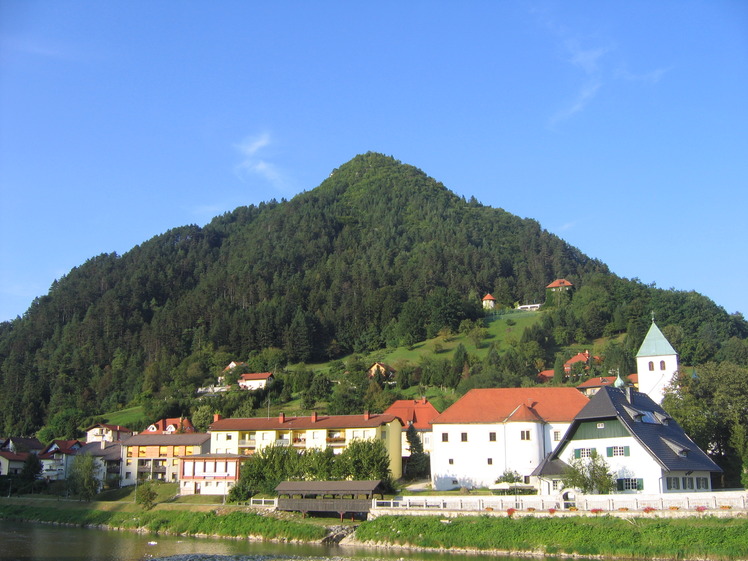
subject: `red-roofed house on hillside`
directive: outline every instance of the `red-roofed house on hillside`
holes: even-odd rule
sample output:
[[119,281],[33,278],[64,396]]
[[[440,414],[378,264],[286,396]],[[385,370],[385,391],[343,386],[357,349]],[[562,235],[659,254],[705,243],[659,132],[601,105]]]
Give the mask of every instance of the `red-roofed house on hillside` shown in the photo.
[[[584,369],[588,370],[591,363],[600,364],[602,359],[598,356],[592,356],[588,350],[581,353],[576,354],[564,363],[564,381],[567,380],[575,363],[584,363]],[[539,383],[545,383],[553,380],[555,373],[553,369],[540,371],[536,378]]]
[[431,454],[432,485],[439,491],[461,487],[474,488],[491,486],[505,471],[515,471],[528,482],[533,471],[560,441],[577,414],[588,403],[588,398],[574,388],[534,388],[472,389],[432,421],[433,433],[433,450]]
[[490,293],[488,294],[487,294],[483,297],[482,302],[483,309],[490,310],[491,310],[495,309],[496,300]]
[[189,419],[184,417],[178,418],[170,418],[162,419],[152,424],[139,434],[170,434],[191,433],[195,433],[196,430]]
[[574,285],[566,279],[557,279],[553,281],[553,282],[546,286],[546,289],[555,292],[570,290]]
[[274,375],[270,372],[265,372],[263,373],[249,373],[241,374],[238,379],[238,384],[241,389],[246,390],[255,390],[264,388],[271,384],[274,380]]
[[[433,405],[424,397],[423,399],[409,400],[398,400],[391,404],[384,412],[384,414],[394,415],[402,422],[405,432],[412,425],[416,430],[420,436],[424,452],[430,453],[432,448],[432,430],[431,421],[440,414]],[[410,457],[409,446],[405,435],[403,435],[402,441],[402,457]]]

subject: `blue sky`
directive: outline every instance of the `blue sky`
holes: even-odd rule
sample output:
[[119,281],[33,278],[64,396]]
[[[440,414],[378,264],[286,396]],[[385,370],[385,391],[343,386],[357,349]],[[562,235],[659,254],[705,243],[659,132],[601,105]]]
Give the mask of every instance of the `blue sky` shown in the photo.
[[748,312],[746,241],[748,233],[748,2],[735,1],[323,2],[73,2],[4,0],[0,5],[0,321],[15,318],[70,269],[101,253],[123,252],[173,227],[208,223],[212,217],[242,205],[294,195],[317,186],[334,169],[360,153],[376,150],[418,167],[456,193],[531,219],[610,267],[616,274],[666,288],[700,291],[730,312]]

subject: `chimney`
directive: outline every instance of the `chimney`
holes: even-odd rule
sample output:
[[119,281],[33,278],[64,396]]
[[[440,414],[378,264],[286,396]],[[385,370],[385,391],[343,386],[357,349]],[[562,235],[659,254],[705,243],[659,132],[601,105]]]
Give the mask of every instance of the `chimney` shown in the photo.
[[278,417],[279,423],[284,423],[285,421],[285,416],[284,412],[280,412]]
[[317,413],[316,411],[312,411],[311,416],[311,421],[312,423],[316,423],[317,421]]
[[364,412],[364,420],[367,420],[367,422],[370,418],[370,414],[368,410]]
[[214,423],[223,419],[222,415],[218,414],[214,414],[213,417],[213,421]]
[[626,386],[624,392],[625,390],[625,395],[627,400],[631,405],[632,403],[632,390],[631,386]]

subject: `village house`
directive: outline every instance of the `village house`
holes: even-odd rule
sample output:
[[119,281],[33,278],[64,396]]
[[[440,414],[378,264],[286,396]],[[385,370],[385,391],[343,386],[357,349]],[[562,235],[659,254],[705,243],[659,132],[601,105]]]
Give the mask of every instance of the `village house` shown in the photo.
[[573,287],[572,283],[565,279],[556,279],[548,285],[547,284],[546,289],[552,292],[564,292],[569,290]]
[[439,414],[435,407],[424,397],[421,399],[395,400],[383,413],[387,415],[393,415],[397,417],[403,425],[402,446],[402,457],[410,457],[410,448],[405,434],[409,427],[413,426],[421,439],[424,452],[429,453],[432,451],[432,428],[431,423]]
[[191,456],[182,457],[179,475],[179,494],[184,495],[202,494],[207,495],[226,495],[239,479],[241,462],[247,457],[239,454],[218,454],[208,453]]
[[0,476],[13,475],[19,475],[30,452],[19,452],[18,453],[7,450],[0,450]]
[[439,491],[461,487],[474,488],[491,486],[504,472],[513,471],[522,476],[525,483],[529,483],[532,472],[557,445],[577,414],[588,402],[588,398],[574,388],[535,388],[472,389],[433,420],[431,464],[433,487]]
[[36,437],[8,437],[0,443],[0,451],[6,451],[16,453],[32,453],[39,454],[44,450],[45,446]]
[[483,297],[482,302],[482,306],[484,310],[494,310],[496,303],[496,299],[489,293]]
[[246,390],[255,390],[262,389],[270,385],[274,380],[274,375],[270,372],[265,372],[263,373],[245,373],[240,375],[238,379],[238,384],[241,389]]
[[0,475],[16,475],[21,473],[24,464],[29,454],[33,453],[38,455],[43,451],[44,446],[37,438],[14,437],[10,437],[0,441]]
[[197,432],[189,419],[184,417],[180,417],[178,418],[170,418],[162,419],[150,425],[139,434],[166,434],[189,433]]
[[241,418],[223,419],[217,414],[209,430],[211,436],[210,452],[214,454],[232,454],[249,455],[268,446],[291,446],[298,450],[331,448],[336,453],[341,453],[354,439],[380,439],[384,444],[390,458],[390,468],[395,479],[402,476],[401,453],[402,424],[396,416],[381,414],[345,415],[319,415],[314,411],[310,417],[287,417],[282,413],[275,417],[267,418]]
[[211,435],[204,433],[149,433],[143,432],[122,442],[121,446],[122,454],[122,486],[134,485],[137,480],[154,480],[170,482],[176,481],[179,473],[179,461],[180,457],[209,453],[211,444]]
[[[592,355],[587,349],[586,351],[578,353],[570,358],[563,364],[564,380],[568,379],[571,374],[575,364],[581,364],[582,366],[576,368],[582,368],[586,371],[590,370],[590,366],[601,363],[601,357]],[[553,369],[541,371],[536,378],[539,383],[545,383],[553,380],[555,373]],[[613,376],[613,381],[616,379]]]
[[129,428],[117,425],[112,425],[99,423],[85,429],[87,443],[96,442],[114,442],[123,440],[133,435],[133,431]]
[[602,387],[579,413],[561,442],[548,459],[532,474],[538,478],[541,495],[558,493],[563,488],[562,475],[574,461],[598,455],[604,458],[620,492],[634,493],[638,492],[657,493],[711,491],[711,475],[722,471],[686,434],[676,421],[647,395],[625,386],[620,378],[615,387]]
[[122,450],[121,442],[112,442],[105,440],[88,442],[76,451],[76,455],[88,454],[94,457],[96,466],[95,475],[100,482],[100,488],[106,487],[113,488],[119,487],[121,482]]
[[74,457],[83,444],[77,440],[53,440],[39,455],[43,468],[42,473],[42,477],[50,481],[64,480],[68,478]]

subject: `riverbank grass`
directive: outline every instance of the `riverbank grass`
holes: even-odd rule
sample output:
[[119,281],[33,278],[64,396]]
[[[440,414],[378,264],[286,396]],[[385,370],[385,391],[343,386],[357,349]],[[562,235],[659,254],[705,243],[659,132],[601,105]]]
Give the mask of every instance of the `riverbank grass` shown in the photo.
[[696,517],[685,519],[668,519],[620,518],[607,516],[593,517],[536,518],[532,517],[461,517],[447,520],[434,517],[384,516],[360,525],[356,532],[356,540],[360,542],[405,545],[427,548],[542,552],[549,555],[562,554],[593,556],[611,556],[642,559],[646,558],[727,560],[748,558],[748,520],[741,518]]

